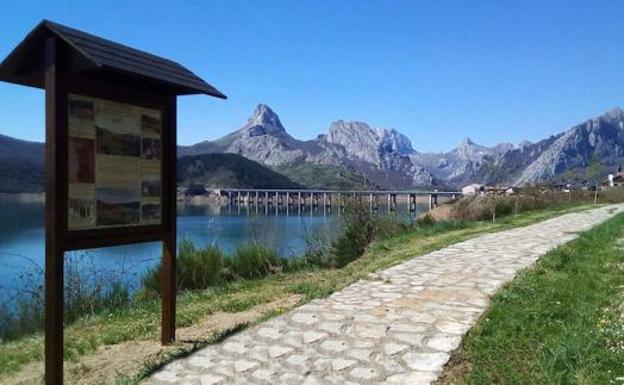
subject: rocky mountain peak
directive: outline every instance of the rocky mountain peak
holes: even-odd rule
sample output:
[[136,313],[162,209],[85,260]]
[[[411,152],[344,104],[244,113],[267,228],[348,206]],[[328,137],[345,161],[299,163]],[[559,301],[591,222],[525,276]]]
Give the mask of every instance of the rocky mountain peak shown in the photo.
[[521,148],[529,146],[533,144],[532,142],[527,140],[524,140],[518,143],[518,147]]
[[355,121],[347,121],[339,120],[334,122],[330,126],[329,131],[325,139],[329,143],[333,145],[337,145],[342,147],[352,156],[366,161],[372,163],[379,163],[379,157],[378,150],[380,138],[377,130],[372,129],[369,125],[363,122]]
[[462,139],[459,145],[460,147],[464,147],[471,146],[476,144],[470,137],[466,137]]
[[624,117],[624,111],[623,109],[619,107],[616,107],[612,109],[603,114],[611,118],[618,119],[623,119]]
[[456,148],[444,153],[422,153],[414,150],[411,141],[397,130],[374,127],[362,121],[337,120],[331,124],[327,133],[309,141],[300,141],[288,135],[277,114],[265,104],[259,104],[243,128],[213,142],[204,142],[180,150],[185,155],[218,152],[235,153],[269,166],[299,165],[305,163],[337,166],[360,172],[379,186],[394,188],[443,182],[451,186],[458,186],[476,181],[486,183],[510,183],[518,185],[556,180],[569,171],[577,172],[579,179],[592,157],[597,157],[607,166],[624,164],[624,109],[614,108],[598,116],[580,123],[564,132],[537,142],[501,143],[491,147],[480,145],[468,137],[464,138]]
[[329,130],[328,138],[334,135],[340,135],[347,132],[359,134],[369,136],[373,136],[377,133],[367,123],[359,121],[345,121],[341,119],[331,123]]
[[286,131],[278,116],[268,105],[260,103],[255,109],[253,115],[249,118],[245,128],[250,131],[250,136],[256,136],[270,134],[286,134]]
[[396,152],[401,155],[409,155],[415,153],[415,150],[413,149],[411,140],[408,137],[394,129],[382,129],[381,138],[381,147],[387,151],[392,151]]

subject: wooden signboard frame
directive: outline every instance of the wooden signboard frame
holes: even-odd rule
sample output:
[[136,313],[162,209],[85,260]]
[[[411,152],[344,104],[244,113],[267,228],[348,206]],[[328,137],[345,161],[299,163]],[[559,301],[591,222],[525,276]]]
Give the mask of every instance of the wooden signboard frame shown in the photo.
[[[55,23],[43,20],[15,49],[0,65],[0,80],[45,89],[45,169],[46,173],[45,236],[45,384],[50,385],[63,384],[63,321],[64,255],[66,251],[154,241],[162,241],[162,312],[161,343],[165,345],[175,342],[176,280],[176,156],[177,144],[176,99],[178,95],[202,93],[225,99],[225,95],[177,63],[140,51]],[[102,101],[121,103],[133,108],[156,110],[160,112],[160,219],[147,224],[138,222],[128,226],[90,226],[78,229],[69,227],[70,154],[69,135],[70,131],[69,106],[70,94]]]
[[[45,350],[46,362],[46,384],[62,384],[63,358],[63,316],[64,252],[73,250],[162,240],[162,315],[161,342],[166,345],[175,341],[176,278],[176,204],[176,96],[150,93],[130,86],[82,77],[72,73],[65,65],[62,51],[65,47],[53,36],[46,39],[45,48],[46,170],[46,204],[45,208],[46,260],[45,294],[46,332]],[[68,104],[70,94],[77,94],[150,108],[162,111],[162,221],[160,225],[147,225],[130,228],[124,227],[74,231],[68,229]]]

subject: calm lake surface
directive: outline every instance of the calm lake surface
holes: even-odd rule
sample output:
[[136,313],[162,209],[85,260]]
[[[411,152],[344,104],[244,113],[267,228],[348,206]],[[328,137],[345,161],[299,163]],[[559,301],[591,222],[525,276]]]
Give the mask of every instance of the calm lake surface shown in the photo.
[[[306,249],[306,239],[314,234],[333,229],[337,218],[335,207],[332,212],[324,211],[322,207],[312,211],[309,206],[302,209],[301,213],[295,208],[291,208],[288,214],[281,209],[277,214],[273,206],[266,211],[264,207],[236,207],[205,205],[178,205],[178,242],[185,238],[192,240],[199,247],[216,244],[226,252],[232,252],[237,246],[254,242],[276,248],[283,257],[299,255]],[[44,254],[44,205],[42,201],[16,199],[12,197],[0,196],[0,302],[11,307],[15,294],[26,287],[43,283]],[[88,273],[99,270],[105,270],[120,278],[132,289],[137,289],[145,272],[157,264],[161,256],[161,243],[154,242],[65,253],[66,260],[70,258]],[[399,212],[407,210],[407,205],[403,209],[399,203]]]
[[[178,242],[185,238],[191,239],[198,247],[215,244],[227,252],[231,252],[239,245],[255,242],[277,248],[282,256],[292,256],[300,254],[305,250],[307,236],[331,224],[337,218],[330,213],[312,212],[308,208],[299,215],[296,211],[287,215],[281,212],[276,215],[273,208],[267,216],[261,206],[256,214],[255,208],[234,208],[211,206],[190,206],[178,205]],[[21,289],[29,282],[37,281],[42,282],[42,273],[44,265],[44,203],[35,201],[22,201],[12,198],[0,197],[0,302],[9,303],[13,293]],[[72,252],[66,253],[66,258],[74,258],[83,262],[91,271],[95,268],[115,271],[124,276],[124,281],[132,288],[137,288],[145,271],[157,264],[161,255],[161,243],[155,242]]]

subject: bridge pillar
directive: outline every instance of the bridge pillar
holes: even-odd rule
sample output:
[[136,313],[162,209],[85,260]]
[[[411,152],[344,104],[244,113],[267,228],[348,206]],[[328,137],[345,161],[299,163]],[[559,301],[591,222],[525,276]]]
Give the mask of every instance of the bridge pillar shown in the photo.
[[410,213],[415,213],[416,209],[416,195],[414,194],[410,194],[409,197],[409,209]]

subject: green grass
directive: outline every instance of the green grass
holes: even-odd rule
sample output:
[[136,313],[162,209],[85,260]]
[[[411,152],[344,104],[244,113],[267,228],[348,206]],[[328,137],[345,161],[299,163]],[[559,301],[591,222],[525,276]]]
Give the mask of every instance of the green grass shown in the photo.
[[623,384],[624,380],[624,253],[621,246],[624,235],[624,216],[622,214],[582,234],[577,240],[560,247],[547,254],[534,267],[524,271],[494,296],[490,309],[469,333],[454,358],[444,383],[469,384]]
[[[526,225],[571,211],[576,211],[594,206],[560,207],[553,209],[523,213],[515,216],[511,216],[496,222],[452,222],[435,224],[382,241],[374,242],[362,257],[340,269],[322,269],[311,266],[300,271],[279,273],[260,279],[237,281],[217,288],[196,292],[186,292],[178,296],[177,311],[177,325],[181,328],[190,325],[215,312],[236,312],[249,309],[256,305],[271,302],[296,294],[303,295],[303,302],[326,296],[373,272],[386,268],[406,260],[485,233]],[[159,339],[161,306],[158,301],[139,301],[135,306],[81,319],[65,328],[65,360],[78,360],[80,356],[93,351],[99,346],[115,344],[130,340]],[[29,363],[43,360],[43,335],[35,335],[0,344],[0,381]]]
[[[220,284],[222,280],[220,275],[224,265],[224,256],[220,249],[215,246],[211,246],[201,249],[197,249],[193,242],[187,239],[183,239],[178,246],[176,266],[176,272],[178,291],[202,289]],[[139,298],[154,298],[158,297],[161,291],[161,284],[162,262],[154,268],[148,271],[142,279],[142,290],[139,294]]]
[[260,278],[279,270],[285,264],[278,254],[276,250],[256,244],[238,246],[233,255],[227,259],[227,267],[230,273],[237,277],[248,279]]

